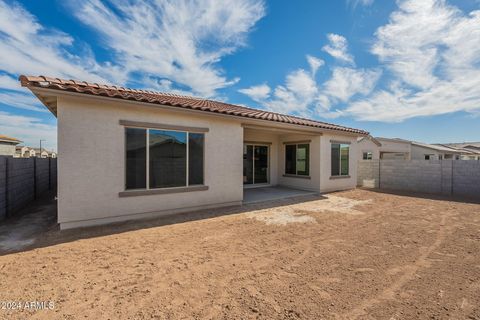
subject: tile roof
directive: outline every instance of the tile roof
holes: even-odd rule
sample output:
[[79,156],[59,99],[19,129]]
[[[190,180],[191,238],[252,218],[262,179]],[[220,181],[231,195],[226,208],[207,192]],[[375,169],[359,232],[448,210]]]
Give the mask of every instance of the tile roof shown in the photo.
[[18,143],[22,142],[21,140],[14,138],[4,135],[0,135],[0,139],[1,141],[5,141],[18,142]]
[[234,116],[278,122],[324,129],[340,131],[362,135],[368,135],[366,131],[313,120],[261,110],[246,107],[212,100],[173,94],[127,88],[94,83],[90,83],[83,81],[67,80],[42,76],[28,76],[22,75],[19,79],[23,87],[32,88],[44,88],[107,97],[169,106]]

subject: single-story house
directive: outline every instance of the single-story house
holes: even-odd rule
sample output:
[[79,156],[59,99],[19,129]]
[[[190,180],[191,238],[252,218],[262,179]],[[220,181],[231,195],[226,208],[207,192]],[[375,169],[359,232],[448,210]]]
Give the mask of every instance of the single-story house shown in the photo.
[[412,141],[412,159],[425,160],[460,160],[460,155],[461,157],[462,152],[449,147],[439,145],[429,144]]
[[410,141],[397,138],[392,139],[380,137],[365,136],[359,138],[357,142],[358,146],[358,159],[363,160],[376,160],[380,159],[389,160],[409,160],[411,157],[411,143]]
[[38,158],[47,158],[49,157],[49,153],[46,149],[40,148],[33,148],[33,149],[35,152],[35,156]]
[[0,135],[0,155],[13,156],[15,155],[16,147],[18,144],[22,142],[18,139],[4,135]]
[[62,229],[121,221],[189,211],[198,209],[242,204],[245,189],[269,186],[282,186],[320,193],[355,188],[357,164],[357,138],[369,134],[365,131],[308,119],[199,98],[39,76],[20,76],[21,85],[31,90],[58,119],[58,152],[63,154],[58,163],[58,221]]
[[464,143],[458,143],[438,144],[438,145],[450,148],[457,150],[461,152],[460,159],[463,160],[480,160],[480,142],[466,142]]

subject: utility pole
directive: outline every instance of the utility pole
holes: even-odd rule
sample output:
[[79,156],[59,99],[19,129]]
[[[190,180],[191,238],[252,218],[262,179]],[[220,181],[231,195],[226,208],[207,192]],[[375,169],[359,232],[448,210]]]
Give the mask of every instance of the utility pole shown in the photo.
[[40,146],[39,145],[40,149],[40,159],[42,156],[42,141],[47,141],[45,139],[41,139],[39,140]]

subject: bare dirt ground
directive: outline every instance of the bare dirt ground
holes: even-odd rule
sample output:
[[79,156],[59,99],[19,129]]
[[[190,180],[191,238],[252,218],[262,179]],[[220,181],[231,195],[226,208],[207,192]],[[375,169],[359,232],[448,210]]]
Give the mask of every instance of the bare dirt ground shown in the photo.
[[0,310],[0,318],[26,319],[337,319],[480,319],[480,204],[388,194],[363,190],[355,190],[316,197],[278,202],[269,209],[265,204],[184,215],[106,227],[69,231],[50,230],[26,251],[0,256],[0,301],[54,301],[54,310]]

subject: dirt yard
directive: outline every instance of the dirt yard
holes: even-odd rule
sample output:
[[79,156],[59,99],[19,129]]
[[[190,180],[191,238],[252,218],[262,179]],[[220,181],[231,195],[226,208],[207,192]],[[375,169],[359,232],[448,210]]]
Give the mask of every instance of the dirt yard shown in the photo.
[[[29,249],[0,256],[1,302],[0,319],[269,319],[480,319],[480,204],[388,194],[363,190],[355,190],[316,197],[278,202],[269,209],[266,204],[198,213],[106,227],[69,231],[50,230]],[[48,301],[54,304],[53,309],[35,310],[30,308],[19,310],[6,310],[4,301]]]

